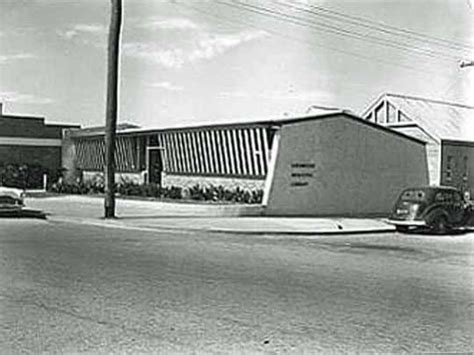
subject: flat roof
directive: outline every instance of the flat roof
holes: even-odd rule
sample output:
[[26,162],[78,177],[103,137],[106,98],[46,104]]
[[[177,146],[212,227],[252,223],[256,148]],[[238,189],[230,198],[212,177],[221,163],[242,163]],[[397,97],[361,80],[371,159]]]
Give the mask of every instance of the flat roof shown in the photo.
[[0,115],[0,120],[5,118],[8,119],[21,119],[39,121],[44,121],[45,119],[44,117],[38,116],[19,115],[3,114]]
[[[341,116],[354,120],[362,124],[370,126],[376,129],[381,130],[387,133],[397,135],[410,140],[424,145],[426,143],[423,140],[416,138],[369,121],[365,120],[349,111],[343,110],[337,110],[319,114],[309,114],[291,118],[285,117],[256,120],[248,120],[234,121],[204,124],[186,125],[171,125],[167,127],[149,128],[135,128],[125,129],[117,131],[117,135],[131,135],[140,136],[164,132],[174,132],[190,130],[201,130],[258,126],[268,127],[275,126],[280,126],[314,120],[318,120]],[[93,131],[86,129],[71,130],[70,137],[75,138],[99,137],[104,135],[104,130],[98,132],[95,128]]]

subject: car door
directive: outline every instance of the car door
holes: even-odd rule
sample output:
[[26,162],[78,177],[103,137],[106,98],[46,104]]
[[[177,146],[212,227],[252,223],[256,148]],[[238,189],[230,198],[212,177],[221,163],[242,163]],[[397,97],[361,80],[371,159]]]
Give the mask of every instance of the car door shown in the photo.
[[465,215],[465,211],[464,202],[462,196],[459,192],[455,191],[453,192],[452,193],[452,199],[450,205],[450,212],[452,220],[454,224],[459,224],[463,222]]

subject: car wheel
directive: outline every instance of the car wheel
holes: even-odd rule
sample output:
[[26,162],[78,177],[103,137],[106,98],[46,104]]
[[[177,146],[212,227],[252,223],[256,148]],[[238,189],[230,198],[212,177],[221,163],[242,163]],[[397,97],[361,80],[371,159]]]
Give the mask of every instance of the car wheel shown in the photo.
[[405,233],[408,232],[409,229],[408,226],[396,226],[396,231],[401,233]]
[[448,230],[448,222],[446,217],[442,215],[441,215],[437,217],[436,217],[433,222],[432,225],[432,230],[437,234],[445,234]]

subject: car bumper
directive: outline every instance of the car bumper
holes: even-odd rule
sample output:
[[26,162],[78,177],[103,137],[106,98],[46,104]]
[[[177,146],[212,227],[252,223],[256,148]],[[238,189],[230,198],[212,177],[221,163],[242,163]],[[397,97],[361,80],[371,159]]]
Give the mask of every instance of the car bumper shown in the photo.
[[39,210],[32,209],[24,207],[20,208],[8,209],[3,208],[5,209],[0,208],[0,218],[33,218],[46,219],[46,214],[43,212]]
[[425,221],[421,220],[397,220],[389,219],[385,221],[388,223],[397,226],[402,226],[411,227],[409,226],[418,227],[426,227],[427,225]]
[[0,205],[0,211],[8,212],[13,211],[20,211],[23,207],[24,206],[18,205]]

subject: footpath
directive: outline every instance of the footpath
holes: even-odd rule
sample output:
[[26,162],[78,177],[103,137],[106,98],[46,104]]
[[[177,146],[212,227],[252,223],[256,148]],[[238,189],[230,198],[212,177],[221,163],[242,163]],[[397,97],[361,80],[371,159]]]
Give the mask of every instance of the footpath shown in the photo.
[[308,217],[292,218],[262,216],[264,207],[256,205],[219,204],[137,200],[123,199],[117,198],[116,203],[117,219],[109,220],[103,219],[103,198],[88,196],[64,195],[48,197],[31,197],[26,199],[26,207],[44,211],[50,220],[115,227],[157,229],[173,229],[198,231],[251,234],[318,235],[343,234],[378,233],[394,231],[394,227],[386,223],[381,219],[357,218],[312,218]]

